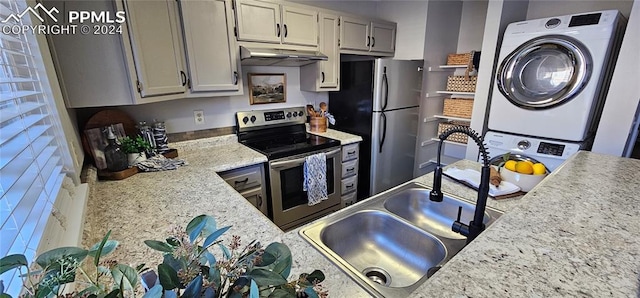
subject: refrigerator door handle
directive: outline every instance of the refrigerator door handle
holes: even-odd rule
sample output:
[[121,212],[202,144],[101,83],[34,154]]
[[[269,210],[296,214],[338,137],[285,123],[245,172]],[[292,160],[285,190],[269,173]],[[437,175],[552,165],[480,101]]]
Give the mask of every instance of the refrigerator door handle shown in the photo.
[[389,87],[388,80],[386,72],[386,65],[383,69],[382,81],[384,90],[384,102],[381,111],[384,111],[387,107],[388,103],[389,91]]
[[381,130],[380,128],[382,135],[380,140],[379,149],[379,153],[382,153],[382,149],[385,141],[386,135],[387,121],[386,116],[384,112],[381,112],[380,116],[381,118]]

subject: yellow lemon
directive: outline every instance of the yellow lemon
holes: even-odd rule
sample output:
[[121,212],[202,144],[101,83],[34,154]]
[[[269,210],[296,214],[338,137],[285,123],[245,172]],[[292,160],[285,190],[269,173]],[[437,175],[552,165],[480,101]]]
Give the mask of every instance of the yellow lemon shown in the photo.
[[516,164],[517,162],[513,160],[509,160],[505,162],[504,167],[505,168],[511,171],[516,171]]
[[543,163],[537,163],[533,165],[533,174],[536,175],[542,175],[546,173],[546,169]]
[[525,161],[518,161],[516,164],[516,172],[524,174],[529,174],[529,175],[533,173],[533,166],[529,163]]
[[524,160],[524,162],[525,162],[532,166],[533,168],[534,163],[532,161],[528,160]]

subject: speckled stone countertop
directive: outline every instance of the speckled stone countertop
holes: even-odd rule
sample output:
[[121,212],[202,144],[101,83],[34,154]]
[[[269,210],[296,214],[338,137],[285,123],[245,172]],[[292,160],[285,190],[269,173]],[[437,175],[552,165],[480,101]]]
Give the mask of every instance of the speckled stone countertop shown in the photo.
[[221,238],[227,242],[232,235],[240,235],[244,244],[254,239],[266,244],[276,241],[286,243],[292,251],[293,263],[292,276],[318,269],[323,271],[327,280],[324,285],[332,297],[367,297],[366,293],[338,269],[294,233],[285,233],[275,225],[222,179],[216,172],[257,164],[268,161],[265,156],[238,143],[234,135],[174,143],[169,146],[179,150],[179,158],[187,161],[189,165],[170,171],[151,173],[140,173],[120,181],[95,181],[97,175],[92,175],[93,179],[90,183],[90,196],[87,206],[83,236],[83,246],[88,247],[100,241],[108,231],[113,230],[110,239],[119,240],[119,248],[110,256],[133,266],[144,263],[153,268],[162,261],[162,254],[144,246],[143,241],[148,239],[161,240],[167,237],[172,226],[178,225],[184,228],[190,219],[201,214],[208,214],[214,216],[219,227],[230,225],[234,226]]
[[277,240],[282,232],[264,216],[255,216],[254,207],[222,179],[215,172],[261,163],[267,160],[265,156],[238,143],[233,138],[225,137],[203,139],[197,143],[190,142],[172,143],[170,147],[179,149],[179,157],[190,164],[171,171],[140,173],[120,181],[100,181],[92,183],[87,209],[83,239],[83,246],[89,246],[98,242],[108,230],[112,230],[111,238],[120,241],[120,245],[115,254],[115,258],[139,262],[153,263],[149,260],[161,260],[161,255],[145,246],[142,241],[149,239],[163,239],[167,236],[172,224],[186,226],[189,220],[200,214],[210,214],[216,217],[220,225],[233,225],[237,227],[252,227],[236,232],[252,239]]
[[414,297],[640,297],[640,187],[640,161],[586,152],[580,152],[573,156],[529,193],[419,288]]
[[326,132],[314,132],[310,131],[308,123],[306,126],[307,128],[307,132],[311,134],[318,135],[338,140],[341,142],[341,145],[345,145],[353,143],[355,143],[363,141],[362,137],[360,136],[347,133],[339,131],[332,129],[327,129]]
[[[640,161],[608,156],[587,152],[579,152],[524,197],[487,201],[490,206],[507,212],[414,292],[410,297],[547,297],[568,296],[591,297],[638,297],[640,265],[640,189],[636,188],[640,180]],[[148,239],[164,239],[171,224],[185,225],[194,216],[205,213],[215,216],[220,226],[234,225],[226,235],[240,234],[247,241],[256,239],[264,243],[280,240],[292,249],[294,264],[292,275],[321,268],[327,277],[325,285],[332,297],[368,297],[367,293],[302,239],[295,230],[284,233],[214,173],[267,161],[264,156],[237,143],[232,137],[178,144],[180,156],[191,164],[173,171],[138,174],[122,181],[98,182],[92,185],[85,226],[84,245],[94,245],[109,229],[113,230],[111,238],[121,242],[115,256],[136,265],[142,262],[161,261],[161,255],[145,247],[142,241]],[[471,200],[475,199],[476,191],[444,178],[442,191]],[[479,164],[469,161],[460,161],[451,165],[460,168],[479,168]],[[413,180],[431,186],[433,177],[431,173]]]

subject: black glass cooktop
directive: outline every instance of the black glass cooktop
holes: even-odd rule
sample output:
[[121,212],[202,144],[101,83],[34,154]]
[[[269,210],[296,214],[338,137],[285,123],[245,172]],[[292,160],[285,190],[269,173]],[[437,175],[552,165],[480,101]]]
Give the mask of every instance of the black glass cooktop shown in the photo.
[[315,151],[339,146],[340,142],[336,140],[316,135],[308,134],[304,129],[304,125],[301,126],[303,130],[297,129],[273,129],[257,131],[253,131],[239,136],[240,142],[245,145],[267,156],[269,160],[277,159]]

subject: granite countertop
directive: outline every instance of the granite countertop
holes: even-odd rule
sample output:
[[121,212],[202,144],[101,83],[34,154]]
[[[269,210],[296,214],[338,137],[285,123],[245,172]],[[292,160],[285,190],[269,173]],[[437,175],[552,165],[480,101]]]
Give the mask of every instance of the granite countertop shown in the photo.
[[360,136],[347,133],[328,128],[325,132],[317,132],[311,131],[308,124],[306,124],[307,130],[308,133],[312,134],[326,137],[338,140],[341,142],[341,145],[345,145],[359,142],[363,141],[362,137]]
[[292,252],[293,261],[292,276],[320,268],[326,276],[325,288],[335,297],[367,297],[367,293],[294,233],[285,233],[275,225],[222,179],[216,172],[267,162],[265,156],[238,143],[234,135],[170,144],[172,148],[178,148],[179,158],[187,161],[189,165],[170,171],[150,173],[140,173],[120,181],[90,181],[90,195],[87,207],[82,245],[87,248],[100,241],[108,231],[112,231],[111,238],[121,243],[111,257],[134,266],[144,263],[153,268],[162,261],[161,253],[146,247],[142,241],[149,239],[161,240],[167,237],[172,227],[178,225],[183,228],[195,215],[206,214],[214,216],[219,227],[230,225],[234,226],[221,238],[227,242],[234,235],[240,235],[244,244],[254,239],[266,244],[277,241],[287,244]]
[[[487,205],[507,212],[413,293],[411,297],[500,297],[523,296],[541,297],[554,296],[637,297],[639,288],[640,244],[638,237],[640,212],[638,185],[640,161],[580,151],[526,196],[501,200],[490,199]],[[284,233],[220,178],[215,172],[266,162],[265,156],[239,144],[232,136],[176,143],[180,156],[191,164],[173,171],[138,174],[121,181],[98,182],[91,186],[83,244],[89,246],[99,241],[108,230],[113,230],[111,238],[121,242],[115,256],[134,265],[151,260],[161,261],[160,253],[148,249],[141,241],[148,239],[164,239],[172,223],[184,226],[192,218],[200,214],[210,214],[216,218],[219,226],[234,225],[225,235],[241,234],[246,242],[255,239],[265,243],[278,240],[288,245],[292,251],[294,264],[292,275],[321,268],[327,277],[324,284],[332,297],[369,297],[366,292],[302,239],[295,230]],[[444,177],[442,191],[475,201],[476,192]],[[479,168],[479,164],[471,161],[460,161],[451,165],[460,168]],[[431,173],[413,180],[431,186],[433,177]],[[349,212],[348,208],[339,212]]]
[[581,151],[567,160],[563,165],[522,198],[521,202],[508,211],[417,290],[417,297],[477,297],[481,296],[504,297],[518,296],[541,297],[575,296],[584,297],[638,297],[640,293],[640,220],[640,190],[637,185],[640,180],[640,161]]

